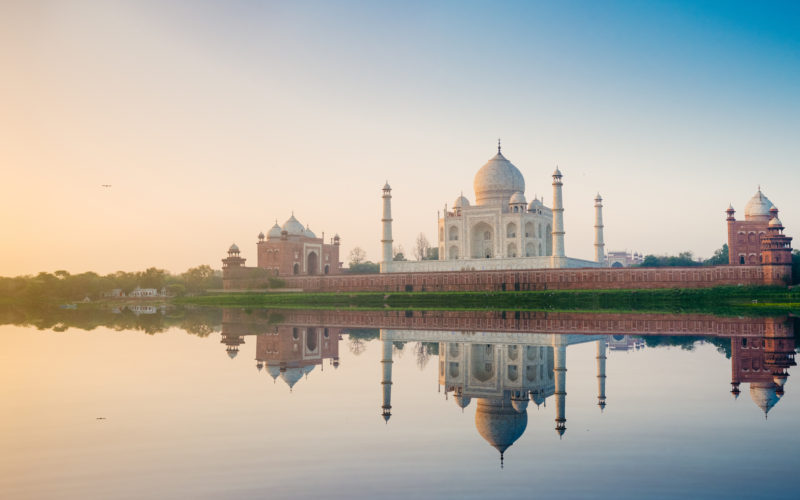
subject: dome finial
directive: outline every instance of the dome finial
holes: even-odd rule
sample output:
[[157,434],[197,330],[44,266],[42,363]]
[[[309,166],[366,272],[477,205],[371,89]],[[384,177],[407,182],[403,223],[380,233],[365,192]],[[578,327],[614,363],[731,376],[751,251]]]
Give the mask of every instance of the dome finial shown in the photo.
[[498,138],[498,154],[502,153],[501,152],[501,140],[502,139]]

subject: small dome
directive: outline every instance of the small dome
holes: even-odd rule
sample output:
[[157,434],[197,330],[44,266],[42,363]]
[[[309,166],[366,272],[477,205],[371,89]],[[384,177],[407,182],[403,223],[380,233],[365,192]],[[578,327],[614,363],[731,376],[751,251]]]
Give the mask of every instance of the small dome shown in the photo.
[[305,229],[301,223],[292,214],[288,220],[282,225],[282,230],[286,231],[290,235],[304,235]]
[[236,252],[238,253],[240,251],[237,245],[234,242],[229,248],[229,252]]
[[306,228],[304,232],[305,236],[309,238],[316,238],[316,234],[311,231],[309,226],[306,226]]
[[528,405],[528,400],[526,399],[516,399],[512,398],[512,406],[517,412],[518,413],[525,413],[527,409]]
[[276,365],[271,365],[267,364],[266,371],[266,372],[274,381],[280,374],[280,367]]
[[775,217],[771,219],[768,225],[771,227],[782,227],[782,224],[778,217]]
[[754,403],[766,414],[776,405],[780,398],[776,393],[774,383],[750,383],[750,396]]
[[263,240],[265,237],[264,233],[262,232],[261,231],[258,235],[258,239],[261,240]]
[[558,167],[557,167],[554,172],[553,175],[555,177],[562,177],[562,174]]
[[499,152],[478,170],[474,179],[474,188],[477,205],[504,205],[511,196],[517,191],[524,192],[525,188],[524,178],[519,170]]
[[454,402],[455,400],[456,405],[463,409],[467,407],[470,403],[472,399],[468,396],[464,396],[460,395],[454,397]]
[[302,377],[304,373],[302,369],[297,367],[292,368],[288,368],[287,370],[280,374],[281,377],[291,389]]
[[267,236],[268,239],[279,238],[281,237],[281,228],[276,222],[272,228],[268,231]]
[[514,193],[511,197],[509,201],[509,204],[526,204],[527,202],[523,193],[519,191]]
[[598,192],[595,199],[595,201],[600,202],[603,200],[600,194]]
[[454,209],[455,208],[462,208],[469,207],[470,203],[468,199],[462,195],[457,198],[453,204]]
[[385,190],[391,190],[391,188],[387,181],[383,187],[382,189]]
[[771,201],[765,196],[764,196],[759,187],[757,192],[748,202],[745,207],[745,220],[767,220],[770,216],[770,209],[773,205]]
[[543,207],[543,204],[539,199],[535,198],[529,203],[528,208],[531,211],[533,211],[542,207]]

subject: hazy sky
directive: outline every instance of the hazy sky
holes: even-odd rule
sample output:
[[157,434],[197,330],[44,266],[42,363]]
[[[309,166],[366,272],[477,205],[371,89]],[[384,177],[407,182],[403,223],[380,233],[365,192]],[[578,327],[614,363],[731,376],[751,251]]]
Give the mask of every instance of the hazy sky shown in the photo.
[[793,2],[439,2],[196,2],[33,1],[0,3],[0,208],[1,218],[0,275],[56,270],[108,272],[158,266],[177,272],[205,262],[217,267],[232,241],[254,265],[256,235],[293,213],[319,235],[341,234],[343,261],[352,247],[361,245],[373,261],[379,258],[380,188],[387,179],[393,186],[394,237],[409,253],[420,230],[434,241],[437,212],[462,191],[473,202],[472,176],[495,152],[497,137],[503,138],[503,152],[525,175],[528,199],[539,193],[551,204],[551,174],[557,163],[564,173],[566,254],[586,258],[592,255],[593,196],[598,190],[605,199],[606,249],[627,249],[650,253],[675,253],[688,249],[707,257],[727,239],[723,211],[731,201],[739,215],[759,183],[778,208],[791,236],[800,225],[800,4]]

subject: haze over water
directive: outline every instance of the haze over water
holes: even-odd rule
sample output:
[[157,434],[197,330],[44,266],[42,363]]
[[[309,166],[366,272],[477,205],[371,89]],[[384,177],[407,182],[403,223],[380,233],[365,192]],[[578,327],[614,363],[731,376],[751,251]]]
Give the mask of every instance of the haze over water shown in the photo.
[[[77,322],[66,310],[41,330],[12,321],[0,327],[0,415],[0,488],[3,498],[408,498],[513,498],[533,496],[638,498],[642,497],[797,498],[793,473],[800,465],[800,397],[792,366],[781,397],[772,389],[759,392],[743,381],[738,399],[730,394],[732,377],[757,376],[733,367],[753,368],[741,356],[770,356],[741,340],[710,336],[702,340],[657,336],[548,334],[516,331],[467,332],[444,330],[431,318],[412,330],[343,330],[342,324],[307,326],[316,313],[227,310],[197,312],[97,313],[91,332],[70,325],[89,325],[91,315]],[[488,416],[476,418],[480,395],[511,393],[513,376],[520,376],[526,403],[506,400]],[[556,433],[558,353],[552,344],[566,343],[565,433]],[[382,417],[385,345],[391,342],[391,416],[386,423]],[[598,342],[605,346],[605,410],[598,407]],[[472,377],[472,382],[457,382],[454,360]],[[495,444],[510,437],[514,441],[505,449],[503,468]],[[719,324],[731,325],[763,319],[720,319]],[[287,322],[306,317],[299,326]],[[438,337],[452,342],[425,342]]]

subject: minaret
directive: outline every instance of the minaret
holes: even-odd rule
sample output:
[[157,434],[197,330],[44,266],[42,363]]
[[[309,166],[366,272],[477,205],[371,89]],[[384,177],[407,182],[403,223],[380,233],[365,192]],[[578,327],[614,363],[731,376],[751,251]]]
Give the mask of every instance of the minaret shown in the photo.
[[605,382],[606,384],[606,357],[607,343],[605,338],[604,338],[597,341],[597,363],[598,395],[598,405],[602,413],[606,405]]
[[393,241],[392,236],[391,198],[391,188],[387,181],[383,188],[383,196],[382,237],[381,241],[382,247],[382,257],[380,265],[380,273],[388,273],[392,260],[392,245]]
[[566,339],[562,336],[554,335],[553,345],[554,353],[555,390],[554,393],[556,400],[556,424],[555,431],[562,437],[566,429],[565,407],[566,391],[565,383],[566,373]]
[[602,207],[602,198],[599,193],[598,193],[595,199],[595,240],[594,244],[595,250],[595,260],[597,263],[604,264],[605,259],[603,230]]
[[551,260],[551,266],[554,268],[559,268],[564,266],[565,255],[564,240],[563,204],[562,195],[562,174],[557,167],[553,174],[553,227],[552,231],[553,249]]
[[[382,340],[382,357],[381,361],[382,371],[382,383],[383,400],[381,415],[387,424],[391,414],[391,387],[392,383],[391,379],[392,373],[392,342],[388,340]],[[385,332],[381,329],[381,336],[382,338]]]

